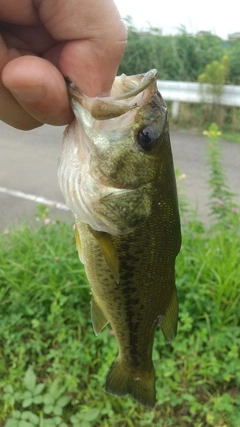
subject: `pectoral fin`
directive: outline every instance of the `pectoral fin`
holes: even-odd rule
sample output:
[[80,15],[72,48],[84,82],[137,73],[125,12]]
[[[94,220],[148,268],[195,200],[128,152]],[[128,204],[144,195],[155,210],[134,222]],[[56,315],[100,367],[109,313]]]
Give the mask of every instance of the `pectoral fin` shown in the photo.
[[178,307],[177,294],[176,287],[174,287],[174,289],[170,303],[166,313],[163,319],[160,324],[160,327],[164,335],[166,341],[168,342],[172,341],[175,337],[177,333],[178,313]]
[[108,322],[101,309],[97,303],[94,298],[94,295],[92,295],[91,304],[91,316],[93,327],[96,336],[97,334],[101,332],[101,331],[108,323]]
[[76,223],[75,226],[75,234],[76,244],[78,252],[79,258],[82,263],[84,263],[83,258],[82,248],[81,243],[80,234]]
[[111,271],[114,276],[116,282],[119,283],[119,276],[118,261],[118,257],[116,249],[110,237],[110,235],[104,232],[97,231],[91,228],[90,229],[92,233],[99,245],[102,251],[104,257]]

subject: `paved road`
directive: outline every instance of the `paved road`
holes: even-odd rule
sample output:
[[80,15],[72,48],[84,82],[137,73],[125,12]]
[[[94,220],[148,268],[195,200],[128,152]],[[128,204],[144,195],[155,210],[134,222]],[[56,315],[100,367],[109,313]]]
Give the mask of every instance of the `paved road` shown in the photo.
[[[0,229],[5,229],[10,226],[25,220],[34,223],[37,203],[20,197],[22,193],[36,196],[63,203],[63,199],[59,189],[56,175],[57,169],[57,160],[60,154],[63,128],[52,127],[47,125],[29,132],[18,131],[0,122]],[[205,158],[206,148],[206,139],[200,135],[184,131],[171,131],[171,138],[175,164],[186,177],[182,182],[183,189],[193,207],[198,207],[199,215],[205,221],[207,217],[207,175]],[[224,165],[230,187],[236,195],[236,201],[240,202],[240,145],[225,141],[221,143],[224,157]],[[66,220],[72,217],[70,212],[54,208],[51,215]],[[15,195],[9,194],[9,190],[15,190]]]

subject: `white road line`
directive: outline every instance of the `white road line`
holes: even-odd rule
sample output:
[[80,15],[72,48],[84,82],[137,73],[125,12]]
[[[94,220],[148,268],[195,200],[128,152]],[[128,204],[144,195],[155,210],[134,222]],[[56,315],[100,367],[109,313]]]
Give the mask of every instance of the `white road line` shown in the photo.
[[63,203],[58,202],[47,199],[43,197],[41,197],[34,195],[25,193],[20,191],[9,189],[2,187],[0,187],[0,193],[6,194],[15,197],[23,199],[37,203],[45,204],[45,205],[49,206],[62,210],[69,211],[69,208]]

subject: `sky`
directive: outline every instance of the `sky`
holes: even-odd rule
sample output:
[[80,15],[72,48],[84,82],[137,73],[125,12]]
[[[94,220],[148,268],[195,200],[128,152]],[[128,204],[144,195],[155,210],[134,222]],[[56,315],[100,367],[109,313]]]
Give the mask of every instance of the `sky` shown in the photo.
[[236,32],[240,32],[240,22],[239,13],[240,5],[239,0],[229,0],[225,1],[215,0],[203,0],[199,1],[189,0],[140,0],[136,1],[130,0],[114,0],[123,18],[129,15],[132,17],[134,26],[142,30],[149,28],[149,24],[162,29],[163,34],[176,34],[178,29],[181,25],[185,26],[188,33],[195,34],[199,31],[209,31],[213,34],[227,40],[229,34]]

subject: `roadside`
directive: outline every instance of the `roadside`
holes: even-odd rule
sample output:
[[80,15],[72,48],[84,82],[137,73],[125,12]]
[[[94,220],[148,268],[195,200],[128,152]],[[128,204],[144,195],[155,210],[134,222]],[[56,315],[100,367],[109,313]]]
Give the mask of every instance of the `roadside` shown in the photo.
[[[8,192],[0,192],[0,229],[4,229],[19,222],[28,221],[35,223],[35,218],[37,203],[27,198],[23,198],[9,194],[8,190],[12,190],[36,197],[41,197],[54,202],[64,203],[57,181],[57,160],[60,154],[62,136],[64,127],[54,127],[46,125],[29,132],[18,131],[0,122],[0,187]],[[193,208],[197,208],[200,218],[206,222],[208,214],[208,196],[206,159],[207,139],[200,134],[183,130],[172,130],[171,138],[175,167],[179,169],[181,173],[186,175],[185,179],[181,181],[181,187]],[[235,200],[240,204],[240,144],[236,144],[225,141],[221,141],[224,168],[228,179],[228,183],[231,189],[236,195]],[[50,216],[65,220],[72,220],[72,214],[62,209],[52,208]]]

